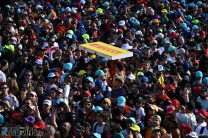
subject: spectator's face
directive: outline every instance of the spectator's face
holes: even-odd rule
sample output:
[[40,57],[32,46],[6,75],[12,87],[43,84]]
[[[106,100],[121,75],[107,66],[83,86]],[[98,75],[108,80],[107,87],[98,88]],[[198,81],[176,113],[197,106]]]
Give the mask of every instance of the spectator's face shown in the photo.
[[159,131],[154,131],[151,133],[152,137],[153,138],[161,138],[161,132]]
[[27,63],[28,57],[22,57],[22,63]]
[[7,85],[3,85],[2,87],[1,85],[1,91],[4,96],[6,94],[7,95],[9,91],[9,89]]
[[91,109],[92,105],[90,102],[85,102],[84,107],[87,109]]
[[28,72],[28,73],[25,74],[25,79],[28,81],[32,80],[32,74]]
[[102,123],[103,121],[102,117],[100,113],[97,113],[96,118],[97,122]]
[[144,63],[143,65],[143,69],[146,71],[148,71],[150,67],[150,64],[148,63]]
[[160,126],[161,121],[157,118],[153,118],[153,120],[152,125],[155,126]]
[[51,106],[47,104],[43,104],[43,110],[45,111],[49,111],[51,107]]
[[63,124],[61,127],[63,131],[63,132],[68,133],[70,131],[71,127],[69,123],[66,122],[64,123]]
[[6,71],[8,69],[9,65],[7,62],[2,68],[2,71]]
[[28,97],[31,101],[35,102],[37,98],[37,95],[31,94],[33,93],[29,93],[28,96]]

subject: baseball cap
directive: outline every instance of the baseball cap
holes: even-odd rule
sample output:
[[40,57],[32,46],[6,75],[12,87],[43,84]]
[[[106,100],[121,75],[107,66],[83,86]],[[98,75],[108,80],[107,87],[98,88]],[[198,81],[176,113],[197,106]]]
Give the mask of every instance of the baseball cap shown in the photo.
[[64,70],[71,70],[73,66],[72,63],[68,63],[64,64]]
[[78,76],[82,76],[87,73],[85,70],[80,70],[77,74]]
[[51,78],[56,77],[55,73],[50,73],[46,76],[49,78]]
[[126,98],[123,96],[119,96],[117,99],[117,106],[124,106],[126,102]]
[[137,76],[144,76],[144,73],[139,71],[137,74]]
[[203,73],[200,71],[198,71],[195,73],[195,77],[198,78],[202,78],[203,77]]
[[100,111],[103,111],[103,108],[99,106],[97,106],[92,110],[96,113]]
[[131,117],[127,119],[129,120],[135,124],[136,124],[136,121],[134,117]]
[[129,127],[131,128],[130,129],[137,132],[140,132],[140,127],[137,125],[133,125]]
[[89,82],[94,83],[94,81],[92,77],[87,77],[86,80],[91,81]]
[[131,80],[135,80],[135,76],[136,75],[130,74],[126,77]]
[[203,84],[208,84],[208,77],[205,77],[203,80]]
[[142,83],[148,83],[149,81],[148,77],[144,76],[143,77],[142,76],[140,80],[141,82]]
[[202,118],[206,118],[208,116],[208,112],[207,114],[206,110],[202,109],[198,112],[198,116],[199,114]]
[[34,117],[30,115],[24,118],[24,120],[28,123],[34,124],[35,122],[35,117]]
[[177,48],[174,46],[169,46],[168,51],[169,52],[175,51]]
[[61,93],[63,93],[63,89],[62,88],[58,88],[57,90],[56,88],[56,92]]
[[98,69],[95,73],[96,76],[103,76],[105,74],[104,71],[99,69],[99,71]]
[[51,106],[52,104],[51,100],[44,100],[43,102],[43,106],[45,104]]
[[42,129],[46,127],[46,125],[44,121],[38,121],[37,123],[33,124],[33,128],[34,127],[38,129]]
[[158,70],[159,72],[164,71],[164,67],[162,65],[158,65]]
[[124,26],[125,25],[125,21],[124,20],[120,20],[122,21],[119,21],[119,26]]
[[0,115],[0,124],[3,124],[4,122],[4,117],[1,113]]
[[171,114],[175,111],[175,107],[173,106],[169,106],[168,105],[166,114]]

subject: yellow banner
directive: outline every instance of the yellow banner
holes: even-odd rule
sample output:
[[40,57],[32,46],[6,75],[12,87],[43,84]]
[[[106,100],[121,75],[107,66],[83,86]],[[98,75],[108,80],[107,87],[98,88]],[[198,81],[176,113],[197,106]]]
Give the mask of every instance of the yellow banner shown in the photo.
[[80,45],[80,49],[82,49],[83,50],[91,53],[95,53],[100,56],[103,57],[107,58],[111,60],[121,59],[124,58],[131,57],[133,56],[133,52],[130,52],[126,50],[110,45],[102,42],[95,42],[93,43],[89,43]]

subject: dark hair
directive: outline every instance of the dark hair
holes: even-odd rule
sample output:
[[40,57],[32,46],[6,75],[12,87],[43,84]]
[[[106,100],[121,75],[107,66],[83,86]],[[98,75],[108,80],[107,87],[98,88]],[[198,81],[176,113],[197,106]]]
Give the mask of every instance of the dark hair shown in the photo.
[[1,65],[2,68],[4,66],[9,63],[8,62],[7,60],[2,60]]

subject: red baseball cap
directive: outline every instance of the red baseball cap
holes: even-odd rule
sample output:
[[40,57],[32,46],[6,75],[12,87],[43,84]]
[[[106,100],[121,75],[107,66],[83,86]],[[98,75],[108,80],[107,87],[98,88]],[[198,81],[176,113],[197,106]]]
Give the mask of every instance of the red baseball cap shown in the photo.
[[167,110],[166,114],[172,114],[175,110],[176,108],[175,107],[171,105],[172,106],[167,107]]
[[202,109],[200,111],[199,109],[198,116],[199,114],[202,118],[206,118],[208,116],[208,112],[207,114],[206,110]]
[[188,133],[192,132],[192,127],[188,125],[183,124],[179,127],[186,133]]
[[45,122],[41,120],[41,121],[38,122],[33,125],[35,128],[41,129],[46,127],[46,126]]

